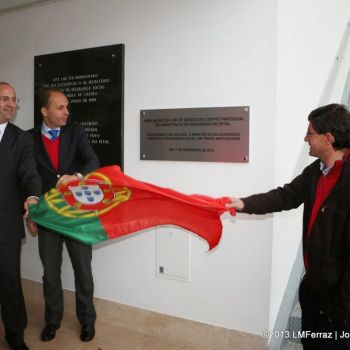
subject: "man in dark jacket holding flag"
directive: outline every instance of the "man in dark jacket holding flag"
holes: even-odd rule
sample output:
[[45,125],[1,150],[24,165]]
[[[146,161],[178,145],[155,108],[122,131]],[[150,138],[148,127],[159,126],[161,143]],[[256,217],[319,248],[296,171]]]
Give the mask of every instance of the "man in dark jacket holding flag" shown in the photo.
[[[68,100],[62,91],[55,89],[49,89],[42,92],[39,98],[40,108],[43,119],[43,124],[32,130],[34,136],[37,167],[43,182],[44,192],[54,187],[59,187],[61,183],[80,178],[87,173],[98,168],[99,162],[97,157],[89,143],[82,127],[76,124],[67,124],[69,115]],[[74,270],[76,293],[76,309],[77,317],[82,327],[80,337],[82,341],[91,341],[96,333],[94,327],[96,316],[93,300],[93,293],[94,287],[91,267],[92,249],[90,245],[86,245],[58,234],[50,230],[39,226],[39,253],[44,269],[43,284],[45,303],[45,320],[46,324],[41,335],[41,341],[49,341],[54,338],[59,327],[63,314],[63,295],[61,281],[62,248],[64,241]]]
[[304,203],[303,228],[303,250],[305,269],[305,273],[299,289],[299,297],[302,310],[302,342],[305,350],[326,349],[350,349],[350,340],[342,335],[349,335],[350,329],[350,161],[349,157],[350,147],[350,114],[345,106],[337,104],[331,104],[319,108],[311,112],[308,118],[309,122],[308,128],[304,139],[310,146],[309,154],[318,158],[290,183],[266,193],[253,195],[242,199],[232,197],[232,203],[228,205],[238,211],[253,214],[262,214],[292,209]]

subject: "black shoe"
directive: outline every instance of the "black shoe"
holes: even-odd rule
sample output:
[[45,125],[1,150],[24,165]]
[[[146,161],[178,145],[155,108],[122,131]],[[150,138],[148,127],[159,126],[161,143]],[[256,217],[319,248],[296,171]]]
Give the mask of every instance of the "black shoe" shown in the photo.
[[41,336],[41,340],[44,341],[48,341],[52,340],[55,336],[56,334],[56,330],[60,327],[54,324],[48,324],[50,325],[46,325],[42,331]]
[[10,349],[15,350],[29,350],[29,349],[25,343],[24,342],[20,345],[13,345],[11,346],[10,344]]
[[94,325],[83,325],[81,330],[80,339],[85,342],[91,341],[94,338],[95,334],[95,329]]

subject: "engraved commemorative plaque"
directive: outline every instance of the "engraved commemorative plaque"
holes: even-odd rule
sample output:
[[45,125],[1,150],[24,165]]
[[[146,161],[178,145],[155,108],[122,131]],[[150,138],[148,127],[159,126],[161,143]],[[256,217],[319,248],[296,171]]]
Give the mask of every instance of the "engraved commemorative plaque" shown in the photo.
[[201,108],[145,110],[140,110],[140,128],[141,132],[140,149],[140,159],[145,160],[203,161],[204,162],[226,162],[245,163],[249,162],[249,106],[243,106],[241,107],[223,107]]

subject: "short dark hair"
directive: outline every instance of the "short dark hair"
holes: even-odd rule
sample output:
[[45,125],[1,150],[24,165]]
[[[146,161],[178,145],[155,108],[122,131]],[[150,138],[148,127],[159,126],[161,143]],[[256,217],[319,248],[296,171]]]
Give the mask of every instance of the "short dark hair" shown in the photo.
[[328,132],[332,134],[335,140],[332,146],[335,149],[350,148],[350,113],[348,109],[345,105],[332,103],[318,108],[314,110],[309,114],[308,119],[317,133],[326,133]]
[[64,95],[64,93],[61,89],[55,88],[48,88],[46,89],[41,89],[39,92],[39,96],[38,100],[39,104],[39,108],[46,107],[48,107],[49,101],[51,94],[55,92],[60,93]]

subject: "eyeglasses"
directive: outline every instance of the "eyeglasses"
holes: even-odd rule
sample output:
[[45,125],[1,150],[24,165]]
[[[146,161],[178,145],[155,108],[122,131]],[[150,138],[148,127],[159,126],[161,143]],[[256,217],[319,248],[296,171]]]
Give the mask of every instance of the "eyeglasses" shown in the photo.
[[316,132],[311,132],[307,131],[306,134],[306,135],[319,134]]
[[0,97],[0,101],[4,103],[10,102],[10,101],[14,103],[15,104],[19,104],[19,99],[17,97],[1,96]]

